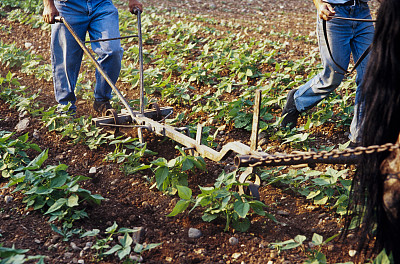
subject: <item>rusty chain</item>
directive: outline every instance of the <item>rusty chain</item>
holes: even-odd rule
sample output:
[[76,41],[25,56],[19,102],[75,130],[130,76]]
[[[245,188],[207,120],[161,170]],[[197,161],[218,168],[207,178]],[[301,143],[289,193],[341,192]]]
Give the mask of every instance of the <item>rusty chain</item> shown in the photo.
[[271,163],[277,164],[285,162],[295,161],[310,160],[324,159],[344,157],[354,156],[358,156],[364,154],[368,154],[377,153],[385,151],[392,151],[400,148],[400,144],[387,143],[382,145],[374,145],[366,147],[361,146],[354,148],[348,148],[341,150],[336,149],[331,151],[307,152],[303,152],[292,154],[283,154],[281,153],[277,154],[265,155],[260,157],[257,162],[252,163],[250,166],[253,167],[263,165],[267,165]]

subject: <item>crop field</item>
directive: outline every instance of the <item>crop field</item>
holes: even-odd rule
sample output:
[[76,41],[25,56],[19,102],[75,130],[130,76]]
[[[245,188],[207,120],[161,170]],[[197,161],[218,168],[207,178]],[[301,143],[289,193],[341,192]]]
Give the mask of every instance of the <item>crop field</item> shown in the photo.
[[[261,179],[260,201],[247,194],[240,194],[238,176],[245,170],[234,166],[234,153],[220,163],[191,154],[171,139],[144,132],[144,143],[140,143],[136,128],[123,128],[117,132],[111,129],[95,127],[91,120],[97,116],[92,107],[94,99],[95,67],[85,55],[76,89],[78,99],[76,117],[56,113],[57,103],[54,98],[50,57],[50,26],[41,18],[42,0],[1,0],[0,8],[0,263],[326,263],[389,263],[385,253],[359,251],[356,233],[340,235],[344,224],[350,189],[355,169],[354,165],[328,164],[263,167],[254,169]],[[335,92],[301,117],[294,129],[280,128],[281,114],[288,91],[305,83],[321,69],[315,26],[316,13],[312,1],[301,0],[187,1],[163,0],[143,0],[142,28],[144,63],[144,83],[146,107],[153,103],[174,108],[173,114],[162,121],[174,127],[186,127],[191,137],[195,139],[198,124],[203,126],[201,143],[218,151],[227,143],[237,141],[250,145],[254,103],[256,91],[261,91],[260,123],[258,149],[268,153],[292,153],[296,151],[327,151],[347,148],[355,94],[355,75],[346,78]],[[139,52],[137,38],[121,39],[124,50],[121,74],[116,86],[134,109],[139,110]],[[121,36],[137,35],[137,18],[127,11],[127,1],[114,0],[119,10]],[[115,95],[111,105],[120,112],[124,107]],[[370,5],[373,15],[378,6],[373,0]]]

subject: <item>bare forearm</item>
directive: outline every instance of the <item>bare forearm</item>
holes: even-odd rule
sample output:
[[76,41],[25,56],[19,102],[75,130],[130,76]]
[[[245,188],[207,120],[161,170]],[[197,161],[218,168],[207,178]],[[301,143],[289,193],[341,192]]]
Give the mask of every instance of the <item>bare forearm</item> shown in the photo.
[[332,16],[336,15],[335,14],[335,11],[331,5],[321,0],[313,0],[314,4],[317,9],[319,17],[322,19],[326,20],[330,20]]
[[54,23],[54,17],[59,15],[59,13],[56,7],[55,8],[54,0],[43,0],[44,9],[42,15],[45,22],[50,24]]

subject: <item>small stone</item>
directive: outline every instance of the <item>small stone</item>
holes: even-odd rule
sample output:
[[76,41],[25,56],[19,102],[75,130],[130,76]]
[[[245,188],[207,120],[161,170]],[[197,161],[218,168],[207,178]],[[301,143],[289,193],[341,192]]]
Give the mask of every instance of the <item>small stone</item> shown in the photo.
[[199,229],[193,228],[189,228],[188,234],[189,238],[200,238],[202,235],[201,231]]
[[142,263],[144,259],[143,258],[143,257],[139,255],[139,256],[135,254],[131,254],[129,257],[129,259],[133,261],[135,263]]
[[205,254],[206,250],[203,248],[198,248],[200,249],[195,249],[194,251],[195,253],[200,255]]
[[79,259],[77,263],[82,264],[84,264],[85,263],[83,259]]
[[266,263],[268,264],[273,264],[273,260],[272,262],[271,260]]
[[69,259],[73,257],[73,253],[69,252],[65,252],[67,253],[64,253],[64,257],[65,259]]
[[41,244],[42,243],[41,240],[37,239],[34,239],[34,242],[37,244]]
[[89,171],[89,175],[93,175],[97,173],[97,171],[96,167],[91,167]]
[[151,206],[149,202],[147,201],[143,201],[142,203],[142,207],[147,210],[150,210],[151,208]]
[[19,114],[19,118],[21,119],[27,116],[28,114],[28,112],[26,111],[21,112]]
[[350,257],[354,257],[357,253],[357,251],[355,250],[349,250],[349,255]]
[[88,248],[92,247],[93,243],[94,242],[88,241],[90,242],[86,242],[85,247],[90,247]]
[[236,237],[233,237],[229,238],[229,241],[230,245],[237,245],[238,243],[238,239]]
[[273,251],[270,253],[270,258],[275,259],[277,257],[277,253]]
[[7,194],[4,198],[4,199],[7,204],[13,201],[13,197],[8,195]]
[[331,252],[334,251],[335,247],[332,243],[331,245],[329,245],[327,246],[327,250]]
[[290,213],[284,210],[279,210],[277,213],[279,215],[286,216],[290,215],[288,214]]
[[40,138],[39,133],[37,129],[35,129],[33,133],[33,137],[36,139],[39,139]]
[[132,233],[132,238],[134,243],[136,243],[136,244],[140,242],[141,238],[144,236],[145,232],[145,231],[144,227],[134,227],[135,232]]
[[27,42],[24,44],[25,48],[30,49],[28,48],[32,47],[33,44],[29,42]]
[[243,254],[239,253],[235,252],[237,253],[233,253],[232,256],[233,259],[237,259]]
[[50,241],[53,245],[54,244],[60,239],[60,235],[56,234],[57,235],[53,235]]
[[29,118],[25,118],[20,121],[19,122],[16,126],[15,128],[16,132],[21,132],[27,129],[29,125],[30,121],[30,119]]
[[82,249],[79,247],[73,242],[71,242],[70,245],[73,250],[77,251],[81,251]]
[[166,261],[168,262],[172,262],[173,261],[172,257],[166,257]]
[[115,180],[111,181],[111,185],[116,185],[118,183],[118,179],[113,179]]

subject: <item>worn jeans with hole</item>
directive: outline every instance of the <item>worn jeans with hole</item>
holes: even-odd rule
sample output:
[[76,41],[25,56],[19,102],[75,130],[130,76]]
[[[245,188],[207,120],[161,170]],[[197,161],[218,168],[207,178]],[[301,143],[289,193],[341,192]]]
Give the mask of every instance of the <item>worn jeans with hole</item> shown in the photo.
[[[54,0],[55,4],[60,14],[71,26],[80,39],[84,42],[87,32],[91,40],[95,40],[105,38],[115,38],[120,36],[119,31],[118,10],[110,0]],[[83,53],[82,49],[65,26],[63,23],[54,23],[51,29],[51,55],[55,96],[57,102],[63,105],[67,105],[71,101],[71,110],[75,110],[76,97],[74,92],[81,64]],[[95,42],[91,43],[92,50],[96,53],[98,62],[102,68],[107,74],[114,84],[117,80],[120,72],[123,50],[119,40],[111,40],[113,41]],[[96,82],[94,93],[95,100],[102,101],[110,100],[112,89],[101,74],[96,70],[95,76]]]
[[[355,62],[359,58],[372,42],[374,33],[374,27],[372,22],[359,22],[337,19],[333,19],[327,22],[327,35],[332,54],[335,60],[342,68],[347,69],[350,61],[351,53]],[[294,97],[297,110],[301,112],[309,109],[328,96],[333,90],[339,86],[344,77],[343,71],[335,65],[328,51],[323,32],[322,20],[317,17],[317,33],[320,53],[323,65],[323,70],[296,91]],[[367,56],[359,65],[356,69],[357,73],[356,82],[357,86],[354,110],[354,114],[350,129],[350,140],[354,142],[359,141],[360,123],[362,112],[357,113],[357,109],[360,99],[361,86],[364,73],[365,72],[369,56]],[[337,16],[350,18],[367,19],[371,18],[370,11],[367,3],[362,3],[355,6],[347,6],[333,5]]]

